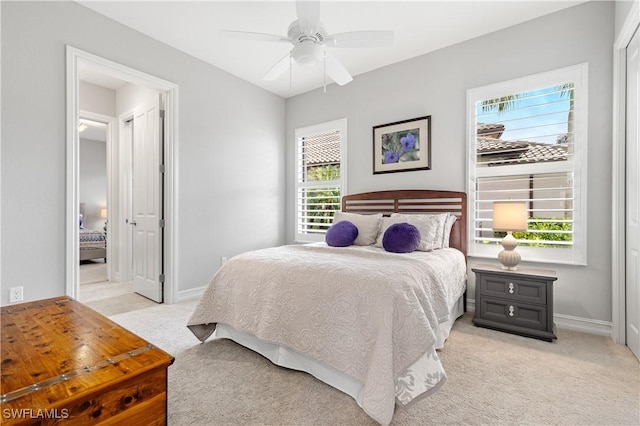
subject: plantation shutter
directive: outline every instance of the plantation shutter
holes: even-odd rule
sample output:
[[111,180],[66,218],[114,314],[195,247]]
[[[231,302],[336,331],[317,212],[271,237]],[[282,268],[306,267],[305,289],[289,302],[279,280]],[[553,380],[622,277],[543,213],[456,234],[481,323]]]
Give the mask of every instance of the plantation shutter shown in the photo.
[[515,201],[523,201],[527,203],[528,223],[527,232],[517,232],[513,234],[522,246],[569,248],[573,245],[573,196],[572,173],[548,173],[544,174],[518,175],[501,177],[481,177],[476,180],[476,208],[474,238],[476,243],[499,243],[504,234],[500,233],[494,233],[492,226],[493,202],[506,200]]
[[334,127],[328,131],[307,132],[300,130],[297,133],[296,166],[296,241],[316,241],[324,239],[324,235],[332,223],[334,212],[340,210],[343,182],[342,154],[343,150],[343,130]]
[[513,233],[520,247],[519,251],[525,260],[557,261],[583,264],[586,254],[584,242],[586,238],[584,186],[586,179],[586,125],[586,64],[471,90],[468,94],[469,121],[469,189],[472,223],[470,231],[471,253],[476,255],[495,254],[504,233],[494,232],[492,228],[493,202],[506,200],[526,202],[528,215],[527,231]]

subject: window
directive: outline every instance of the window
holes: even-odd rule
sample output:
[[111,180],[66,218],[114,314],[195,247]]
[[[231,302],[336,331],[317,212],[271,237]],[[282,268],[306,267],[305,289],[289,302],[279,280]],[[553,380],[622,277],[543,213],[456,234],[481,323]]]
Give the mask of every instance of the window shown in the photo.
[[346,155],[347,119],[343,119],[295,130],[296,150],[296,164],[295,241],[301,242],[324,241],[324,235],[332,222],[335,211],[339,211],[341,207],[341,198],[346,186]]
[[467,94],[468,122],[468,174],[469,218],[469,255],[481,257],[496,257],[503,234],[492,230],[493,202],[503,200],[523,201],[527,203],[528,222],[527,231],[513,233],[519,244],[518,251],[524,260],[558,263],[586,264],[586,159],[587,89],[587,64],[580,65],[469,90]]

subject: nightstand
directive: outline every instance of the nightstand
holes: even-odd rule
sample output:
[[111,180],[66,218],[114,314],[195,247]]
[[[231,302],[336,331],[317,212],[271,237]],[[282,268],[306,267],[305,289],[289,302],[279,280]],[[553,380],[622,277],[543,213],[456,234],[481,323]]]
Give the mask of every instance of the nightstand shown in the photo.
[[515,271],[503,270],[500,265],[480,264],[472,269],[476,276],[476,284],[475,297],[476,309],[473,323],[477,326],[484,327],[549,341],[557,338],[554,332],[553,313],[553,282],[557,280],[556,271],[527,268],[519,268]]

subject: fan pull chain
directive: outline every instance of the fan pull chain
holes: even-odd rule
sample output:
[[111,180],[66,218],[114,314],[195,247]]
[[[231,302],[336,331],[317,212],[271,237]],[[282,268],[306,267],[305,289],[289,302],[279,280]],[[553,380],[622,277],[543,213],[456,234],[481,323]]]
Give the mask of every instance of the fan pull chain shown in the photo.
[[323,90],[325,94],[326,92],[326,54],[326,50],[323,49],[324,56],[323,63],[324,72],[323,73]]
[[289,72],[290,76],[289,91],[289,95],[291,98],[292,94],[292,67],[293,63],[292,62],[292,57],[290,53],[289,58]]

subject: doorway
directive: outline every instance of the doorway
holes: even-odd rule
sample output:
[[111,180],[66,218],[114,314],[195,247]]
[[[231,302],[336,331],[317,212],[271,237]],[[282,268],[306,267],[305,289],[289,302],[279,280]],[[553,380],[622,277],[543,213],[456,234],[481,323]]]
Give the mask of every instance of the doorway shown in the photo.
[[[163,131],[165,142],[162,152],[164,174],[159,178],[164,189],[162,209],[163,213],[164,237],[161,243],[162,258],[151,260],[162,264],[162,277],[165,281],[160,294],[164,303],[174,303],[176,299],[175,278],[175,255],[174,242],[177,236],[174,224],[177,210],[177,198],[175,180],[177,163],[174,158],[177,146],[177,86],[172,83],[82,51],[67,45],[67,239],[66,263],[67,295],[78,299],[79,291],[79,234],[78,230],[79,198],[79,150],[78,119],[81,115],[79,101],[80,69],[84,68],[109,78],[116,78],[164,95],[164,120]],[[126,238],[128,214],[119,199],[119,191],[124,184],[119,182],[109,186],[107,194],[109,232],[114,232],[108,238],[116,241],[121,238]],[[118,244],[114,244],[108,248],[111,275],[116,275],[128,261],[125,257],[126,253],[119,249]],[[117,161],[112,161],[107,166],[108,181],[113,181],[112,177],[120,176],[122,164]],[[117,135],[124,132],[125,124],[120,120],[112,126],[115,141]],[[113,155],[119,150],[119,143],[113,143],[108,149],[110,158],[120,158]]]
[[79,241],[80,259],[79,278],[81,286],[95,283],[108,282],[113,282],[113,274],[106,269],[112,265],[106,262],[109,257],[106,250],[113,245],[107,243],[107,212],[109,207],[107,203],[107,192],[108,188],[107,175],[107,147],[114,142],[110,136],[110,129],[113,125],[115,118],[110,116],[104,116],[93,112],[81,111],[78,128],[80,133],[79,140],[79,197],[80,201],[79,230],[80,236]]

